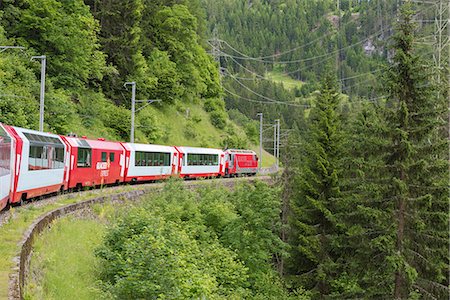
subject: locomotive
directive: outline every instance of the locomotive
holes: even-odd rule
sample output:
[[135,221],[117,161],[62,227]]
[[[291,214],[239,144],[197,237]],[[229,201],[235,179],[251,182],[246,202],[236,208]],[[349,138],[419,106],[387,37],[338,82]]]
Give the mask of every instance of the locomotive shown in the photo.
[[125,183],[150,182],[161,180],[174,176],[185,178],[193,178],[231,177],[256,174],[258,167],[258,158],[255,152],[250,150],[230,149],[226,150],[207,148],[156,145],[107,141],[101,138],[95,140],[84,137],[65,136],[6,125],[0,123],[0,210],[10,204],[21,204],[30,199],[45,195],[74,189],[79,190],[85,187],[92,187]]

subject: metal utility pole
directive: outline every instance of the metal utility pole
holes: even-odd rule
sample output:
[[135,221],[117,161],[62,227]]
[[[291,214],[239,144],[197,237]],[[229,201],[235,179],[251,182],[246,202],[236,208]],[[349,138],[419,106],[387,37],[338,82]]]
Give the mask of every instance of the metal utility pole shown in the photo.
[[215,26],[213,30],[213,37],[211,42],[212,48],[213,46],[211,54],[215,58],[213,59],[219,63],[219,69],[220,67],[220,58],[221,52],[220,54],[221,44],[219,40],[217,26]]
[[279,168],[279,164],[280,146],[280,120],[278,119],[276,120],[277,126],[277,137],[276,156],[276,166],[277,172]]
[[[447,81],[448,87],[448,101],[449,111],[447,112],[449,116],[449,141],[450,139],[450,0],[448,3],[447,14],[448,12],[447,26],[447,30],[448,34],[447,38],[448,56],[448,83]],[[449,154],[450,152],[450,143],[449,145]]]
[[274,130],[274,134],[273,149],[273,153],[274,157],[276,157],[277,137],[277,123],[275,122],[274,126],[273,124]]
[[443,51],[449,42],[450,36],[445,37],[446,35],[446,27],[449,27],[449,22],[445,18],[445,13],[450,14],[450,8],[446,5],[444,5],[444,0],[439,0],[436,4],[435,30],[435,46],[434,44],[435,49],[434,56],[435,64],[438,70],[437,75],[437,83],[440,84],[441,82],[441,74],[443,66]]
[[22,50],[26,48],[25,47],[17,46],[0,46],[0,53],[5,51],[9,49],[18,49]]
[[263,132],[263,113],[259,113],[256,115],[260,117],[260,140],[259,163],[259,167],[261,170],[262,166],[262,156]]
[[132,87],[131,110],[131,124],[130,139],[130,143],[134,143],[134,136],[135,118],[135,105],[136,99],[135,101],[136,91],[136,83],[134,82],[126,82],[124,85],[124,86],[129,85],[133,86]]
[[337,34],[338,40],[337,63],[337,74],[339,81],[339,86],[343,91],[344,87],[344,83],[342,80],[343,76],[342,75],[342,49],[341,51],[342,45],[341,24],[341,5],[340,0],[337,0],[338,20],[338,36]]
[[39,131],[43,132],[44,130],[44,109],[45,99],[44,101],[45,93],[45,86],[46,66],[46,57],[47,56],[44,55],[40,56],[33,56],[32,55],[31,60],[36,59],[40,59],[41,61],[41,76],[40,97],[40,110],[39,127]]

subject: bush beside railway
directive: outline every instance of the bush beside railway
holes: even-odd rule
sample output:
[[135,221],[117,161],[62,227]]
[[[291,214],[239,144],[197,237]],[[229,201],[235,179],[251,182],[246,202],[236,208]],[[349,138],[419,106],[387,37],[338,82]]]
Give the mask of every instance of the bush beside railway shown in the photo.
[[[99,222],[104,223],[105,215],[109,225],[103,240],[94,241],[95,245],[102,244],[95,251],[91,251],[87,260],[100,267],[92,271],[98,281],[76,280],[85,286],[74,287],[78,289],[87,289],[96,294],[100,289],[105,298],[127,299],[142,298],[178,298],[239,299],[244,298],[267,299],[303,299],[307,297],[301,293],[288,293],[283,281],[276,271],[272,263],[273,254],[284,255],[287,246],[279,239],[280,221],[279,223],[280,205],[279,190],[260,182],[253,184],[240,184],[233,191],[209,185],[202,189],[188,190],[178,182],[170,182],[159,192],[146,196],[139,203],[113,207],[109,205],[95,206],[93,210],[96,214],[102,216]],[[41,248],[39,264],[44,273],[43,279],[56,278],[53,273],[60,272],[49,265],[56,263],[45,258],[46,254],[50,249]],[[75,272],[87,270],[84,266],[78,266],[73,260],[73,265],[68,264],[66,268]],[[49,289],[53,295],[61,295],[59,291]],[[74,234],[67,238],[71,240],[78,235]],[[71,222],[65,222],[65,227],[70,226]],[[63,288],[63,284],[51,288]],[[57,230],[66,231],[70,229],[61,228]],[[65,244],[63,240],[54,244]],[[44,298],[51,295],[43,293]],[[43,290],[35,287],[35,291]],[[71,256],[69,248],[67,255]]]

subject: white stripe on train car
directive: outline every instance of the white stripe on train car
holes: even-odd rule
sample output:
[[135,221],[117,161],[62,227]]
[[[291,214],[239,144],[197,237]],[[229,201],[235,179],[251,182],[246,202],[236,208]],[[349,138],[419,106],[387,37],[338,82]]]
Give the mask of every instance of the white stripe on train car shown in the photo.
[[16,176],[20,175],[19,174],[20,169],[20,165],[18,164],[20,164],[20,160],[21,156],[19,153],[17,156],[16,166],[18,166],[16,169]]
[[125,150],[120,156],[119,164],[121,167],[120,176],[123,177],[124,175],[125,166],[124,165],[124,159],[125,153],[124,155]]

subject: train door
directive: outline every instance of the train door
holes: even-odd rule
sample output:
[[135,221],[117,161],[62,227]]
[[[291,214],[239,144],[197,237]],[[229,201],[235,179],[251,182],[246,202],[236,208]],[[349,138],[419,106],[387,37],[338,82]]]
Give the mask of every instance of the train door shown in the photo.
[[13,169],[14,162],[13,145],[13,141],[0,124],[0,209],[3,209],[7,204],[9,198],[11,194],[11,185]]
[[179,164],[180,162],[179,157],[179,153],[175,151],[172,156],[172,164],[171,175],[173,175],[178,174],[179,170]]
[[224,167],[225,169],[225,153],[221,153],[220,156],[220,160],[219,165],[220,163],[219,172],[222,177],[223,176],[225,172]]
[[235,155],[230,153],[229,156],[229,169],[232,170],[234,169],[234,165]]

